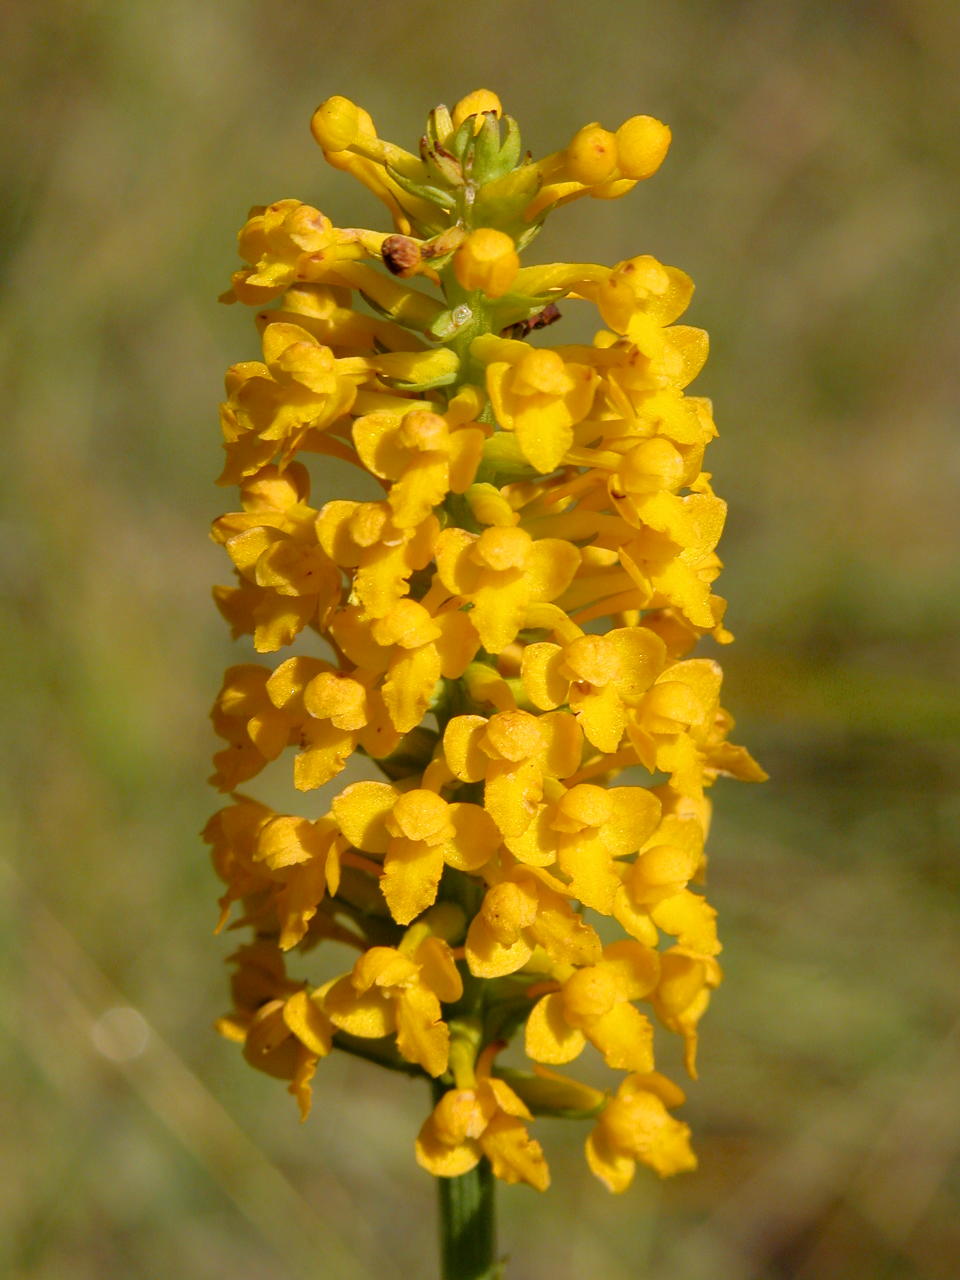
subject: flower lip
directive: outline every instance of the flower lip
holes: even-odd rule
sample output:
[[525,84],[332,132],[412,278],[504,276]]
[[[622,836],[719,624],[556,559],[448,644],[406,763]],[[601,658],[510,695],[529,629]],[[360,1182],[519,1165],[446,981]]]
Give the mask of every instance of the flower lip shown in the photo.
[[532,544],[532,540],[527,532],[517,527],[490,527],[481,533],[473,549],[475,559],[494,571],[524,570],[528,562]]
[[491,717],[480,740],[480,748],[494,757],[517,763],[529,759],[542,748],[542,731],[538,718],[525,711],[516,710],[498,713]]
[[393,834],[413,840],[431,843],[452,833],[452,828],[449,820],[447,803],[436,793],[423,789],[415,789],[399,796],[387,821],[387,828]]
[[564,649],[563,662],[576,679],[598,687],[605,686],[617,677],[619,664],[617,652],[606,636],[588,634],[574,640]]

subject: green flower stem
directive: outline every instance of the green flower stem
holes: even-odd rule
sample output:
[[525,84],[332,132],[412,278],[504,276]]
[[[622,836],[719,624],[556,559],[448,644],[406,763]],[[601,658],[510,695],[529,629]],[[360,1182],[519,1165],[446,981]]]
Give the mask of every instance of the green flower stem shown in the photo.
[[458,1177],[437,1179],[439,1192],[442,1280],[494,1280],[501,1273],[496,1261],[496,1248],[494,1178],[488,1161],[484,1158],[473,1170]]

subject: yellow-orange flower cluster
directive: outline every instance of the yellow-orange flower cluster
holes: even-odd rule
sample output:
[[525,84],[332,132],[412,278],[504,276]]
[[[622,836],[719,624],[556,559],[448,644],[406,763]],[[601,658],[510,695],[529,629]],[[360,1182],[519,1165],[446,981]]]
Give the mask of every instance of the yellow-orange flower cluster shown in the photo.
[[[459,1176],[486,1157],[499,1178],[547,1187],[547,1164],[527,1127],[535,1112],[596,1118],[585,1149],[591,1170],[614,1191],[625,1189],[639,1160],[664,1175],[694,1166],[687,1127],[670,1114],[684,1094],[655,1069],[655,1024],[683,1039],[687,1070],[694,1076],[698,1022],[720,977],[715,914],[700,891],[709,814],[706,790],[718,776],[763,777],[745,749],[730,744],[716,661],[690,654],[703,634],[725,644],[724,601],[712,591],[725,510],[701,465],[715,430],[709,400],[685,392],[707,358],[706,334],[679,322],[693,291],[688,276],[645,255],[614,265],[520,263],[549,210],[580,196],[617,197],[657,170],[670,142],[667,127],[641,115],[611,131],[590,123],[556,154],[533,162],[493,93],[481,91],[432,113],[417,156],[381,139],[366,111],[333,97],[314,113],[313,133],[331,164],[353,174],[387,204],[394,232],[336,228],[319,210],[290,199],[253,210],[238,239],[243,260],[225,300],[277,306],[258,315],[263,357],[231,367],[221,416],[226,460],[221,482],[239,486],[239,507],[213,524],[236,575],[214,595],[235,636],[250,636],[259,659],[229,667],[212,713],[220,747],[212,781],[229,799],[205,830],[224,889],[221,920],[252,927],[256,940],[235,953],[234,1011],[219,1024],[255,1066],[287,1080],[306,1115],[316,1063],[336,1047],[436,1081],[438,1100],[415,1145],[419,1163],[438,1176]],[[547,345],[539,339],[565,301],[596,306],[603,326],[590,344]],[[278,811],[241,791],[268,765],[284,768],[315,817]],[[590,1047],[624,1079],[605,1093],[554,1073]],[[286,961],[320,945],[355,959],[329,981],[287,976]],[[310,504],[329,459],[355,467],[356,489]],[[532,1071],[498,1066],[496,1057],[519,1031]],[[291,657],[267,659],[297,641]]]

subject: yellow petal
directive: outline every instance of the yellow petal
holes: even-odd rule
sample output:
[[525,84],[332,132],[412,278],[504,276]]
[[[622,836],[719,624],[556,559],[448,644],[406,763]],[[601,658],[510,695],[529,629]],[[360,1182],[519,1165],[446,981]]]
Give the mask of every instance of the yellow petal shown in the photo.
[[463,493],[473,482],[482,456],[485,436],[481,429],[468,427],[452,433],[450,439],[450,488],[455,493]]
[[463,982],[448,944],[438,937],[428,937],[418,947],[415,954],[416,963],[420,966],[420,981],[433,992],[442,1003],[452,1003],[461,998],[463,991]]
[[466,782],[482,781],[485,775],[488,759],[480,749],[479,741],[486,728],[487,722],[485,718],[477,715],[455,716],[448,723],[443,736],[443,751],[447,764],[454,776]]
[[442,846],[430,847],[422,842],[398,838],[390,839],[384,865],[384,875],[379,883],[392,916],[400,924],[408,924],[435,901],[444,863]]
[[599,838],[589,839],[582,836],[568,836],[563,838],[558,851],[558,866],[570,879],[570,891],[585,905],[605,915],[611,915],[614,895],[621,882],[613,870],[610,855],[604,848]]
[[498,654],[511,644],[522,627],[531,598],[531,587],[527,578],[517,570],[501,572],[487,571],[481,584],[473,594],[471,620],[480,638],[481,644],[489,653]]
[[558,843],[558,835],[551,825],[551,820],[554,810],[551,805],[541,805],[533,819],[523,832],[505,838],[504,842],[512,854],[521,862],[533,866],[547,866],[555,862]]
[[536,764],[528,760],[516,765],[510,762],[492,761],[488,765],[487,778],[484,793],[484,807],[506,839],[522,834],[535,815],[543,793],[542,776]]
[[621,886],[614,895],[612,914],[624,930],[637,940],[649,946],[656,946],[659,940],[659,934],[647,910],[634,905],[625,887]]
[[643,1072],[651,1071],[654,1065],[653,1048],[653,1028],[648,1018],[642,1014],[631,1004],[625,1002],[617,1005],[607,1013],[589,1024],[586,1030],[587,1037],[603,1055],[607,1065],[614,1069]]
[[588,1166],[597,1178],[612,1192],[620,1194],[632,1184],[637,1162],[631,1157],[613,1147],[606,1135],[602,1126],[598,1125],[586,1139],[585,1152]]
[[570,681],[560,672],[563,650],[559,645],[545,642],[539,642],[525,646],[522,656],[521,677],[525,691],[533,705],[542,710],[552,710],[566,702]]
[[390,784],[364,780],[350,785],[332,801],[332,809],[342,832],[354,847],[372,853],[386,853],[390,837],[385,823],[399,794]]
[[390,1034],[394,1028],[394,1012],[392,1002],[377,988],[358,996],[349,975],[337,980],[324,994],[324,1008],[333,1025],[348,1033],[363,1038],[378,1038]]
[[441,1075],[447,1068],[449,1047],[449,1029],[441,1019],[440,1003],[435,995],[424,987],[416,985],[400,991],[396,1001],[397,1049],[407,1061],[419,1063],[428,1074],[434,1077]]
[[575,772],[580,766],[582,750],[582,732],[575,718],[567,713],[558,711],[545,714],[539,720],[544,746],[540,756],[544,769],[550,776],[562,779]]
[[717,955],[721,949],[716,930],[716,912],[702,896],[686,890],[681,893],[657,903],[650,908],[650,915],[659,928],[678,939],[679,945],[707,956]]
[[451,610],[438,616],[435,620],[441,632],[436,644],[441,660],[441,674],[448,679],[459,679],[475,657],[480,647],[480,640],[468,614],[459,610]]
[[424,1124],[416,1141],[415,1152],[418,1163],[428,1172],[437,1177],[458,1177],[476,1167],[482,1154],[476,1141],[468,1139],[456,1145],[449,1145],[438,1137],[436,1125],[432,1115]]
[[254,608],[254,648],[261,653],[273,652],[292,643],[301,630],[314,618],[318,610],[318,599],[313,596],[285,596],[265,591]]
[[571,543],[557,539],[548,538],[534,541],[525,573],[533,601],[551,601],[563,593],[572,581],[581,560],[580,550]]
[[463,871],[476,872],[493,857],[500,845],[501,837],[495,824],[488,813],[478,805],[457,802],[449,806],[448,814],[455,833],[452,839],[443,846],[444,858],[447,864]]
[[549,1187],[550,1177],[540,1144],[530,1137],[524,1124],[517,1118],[499,1114],[491,1122],[479,1139],[482,1150],[490,1161],[495,1176],[508,1183],[525,1182],[542,1192]]
[[466,960],[470,971],[475,977],[490,979],[504,976],[516,972],[526,964],[533,952],[533,946],[521,936],[510,945],[505,945],[497,940],[481,914],[473,919],[468,932],[465,947]]
[[599,689],[589,689],[581,693],[572,686],[570,694],[570,707],[575,713],[585,736],[597,749],[607,754],[613,754],[619,747],[626,724],[626,712],[618,691],[611,684]]
[[426,711],[441,673],[441,663],[439,653],[434,645],[428,644],[420,648],[403,653],[391,663],[389,675],[383,686],[383,698],[394,727],[402,734],[408,732],[419,724]]
[[525,1052],[535,1061],[557,1065],[571,1061],[580,1055],[587,1041],[583,1032],[570,1026],[564,1015],[563,999],[561,993],[551,993],[541,998],[532,1010],[526,1024],[525,1037]]
[[656,950],[637,941],[623,939],[608,945],[603,952],[603,963],[606,970],[615,974],[619,992],[622,998],[630,1001],[644,998],[657,986],[660,975],[660,958]]
[[320,1057],[325,1056],[332,1050],[332,1028],[329,1020],[322,1010],[320,1003],[304,990],[292,995],[285,1003],[283,1011],[283,1020],[290,1031],[314,1054]]
[[305,791],[317,788],[325,784],[342,771],[355,746],[356,734],[340,730],[327,721],[310,720],[304,725],[302,734],[303,746],[294,761],[294,784],[298,790]]
[[513,426],[522,454],[536,470],[546,475],[555,470],[572,444],[574,438],[570,415],[562,401],[538,395],[529,398],[526,404],[518,405],[513,417]]
[[461,529],[452,527],[442,531],[437,540],[435,554],[438,573],[443,584],[449,591],[466,596],[472,594],[480,585],[482,569],[470,555],[477,538]]
[[595,930],[558,895],[542,892],[540,908],[535,921],[530,930],[531,935],[554,962],[586,966],[595,965],[601,958],[602,951],[600,939]]
[[600,836],[612,857],[622,857],[639,849],[655,829],[660,819],[661,807],[660,801],[650,790],[640,787],[615,787],[607,791],[612,804],[611,818],[603,826]]

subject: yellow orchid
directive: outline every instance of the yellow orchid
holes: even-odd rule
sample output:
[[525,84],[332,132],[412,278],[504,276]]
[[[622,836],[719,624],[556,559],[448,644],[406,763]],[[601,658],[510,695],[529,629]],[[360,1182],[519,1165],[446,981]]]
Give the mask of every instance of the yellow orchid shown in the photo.
[[574,440],[573,427],[588,416],[598,384],[598,376],[592,365],[567,362],[554,350],[528,347],[527,343],[485,336],[474,341],[471,354],[486,363],[486,386],[498,422],[503,429],[514,431],[522,455],[540,472],[551,473],[561,462]]
[[436,541],[435,556],[439,578],[445,587],[472,606],[471,618],[485,650],[497,654],[514,640],[531,605],[556,599],[572,583],[581,555],[573,544],[553,537],[535,540],[523,529],[515,525],[486,527],[479,535],[452,526],[442,531]]
[[203,829],[202,838],[209,846],[215,873],[226,886],[226,891],[219,900],[220,916],[217,926],[218,932],[227,924],[234,901],[250,901],[269,893],[273,879],[268,869],[256,861],[257,838],[261,827],[275,814],[271,808],[244,796],[237,795],[233,802],[214,813]]
[[711,990],[718,986],[722,976],[720,967],[714,956],[699,954],[680,947],[673,947],[662,953],[660,978],[652,997],[653,1007],[663,1025],[683,1037],[685,1066],[690,1076],[696,1079],[697,1024],[708,1006]]
[[721,772],[747,780],[763,780],[767,775],[744,749],[726,742],[726,734],[732,726],[732,719],[720,708],[719,698],[722,673],[718,663],[706,659],[693,659],[668,666],[651,686],[628,717],[627,734],[641,761],[648,769],[670,773],[672,785],[682,793],[695,797]]
[[311,432],[325,430],[350,408],[356,398],[357,386],[370,376],[365,358],[338,358],[301,325],[279,322],[267,325],[262,334],[263,362],[249,362],[231,367],[226,383],[228,398],[222,408],[221,421],[227,460],[221,483],[232,483],[255,473],[279,454],[283,463],[289,460]]
[[412,409],[403,415],[388,412],[372,413],[356,419],[353,428],[353,439],[362,462],[371,473],[392,482],[387,498],[396,525],[401,528],[416,528],[449,493],[463,493],[473,482],[481,457],[486,431],[472,420],[482,407],[478,396],[468,389],[444,416],[424,409]]
[[498,712],[489,718],[473,715],[456,716],[448,722],[443,739],[443,756],[451,774],[465,783],[484,782],[484,806],[505,838],[518,836],[530,825],[543,794],[544,777],[565,778],[574,773],[580,763],[582,734],[574,717],[560,711],[537,717],[522,710]]
[[322,660],[301,655],[281,663],[270,676],[266,684],[266,692],[273,705],[295,728],[299,750],[294,762],[294,785],[304,791],[320,787],[339,773],[358,746],[375,758],[382,758],[395,749],[401,737],[390,722],[382,694],[371,686],[374,678],[363,669],[357,675],[337,668]]
[[420,1066],[431,1077],[441,1076],[448,1066],[449,1030],[441,1015],[441,1002],[457,1001],[464,987],[448,945],[441,939],[430,935],[417,942],[417,931],[411,930],[398,948],[373,946],[357,959],[352,972],[322,987],[322,1006],[334,1027],[363,1039],[378,1039],[395,1033],[397,1048],[404,1059]]
[[540,1143],[530,1138],[524,1121],[532,1120],[531,1112],[505,1081],[489,1075],[478,1079],[473,1087],[452,1089],[444,1093],[420,1131],[416,1143],[416,1156],[420,1165],[435,1176],[448,1178],[462,1175],[475,1168],[482,1158],[489,1160],[495,1176],[508,1183],[525,1182],[539,1190],[546,1190],[551,1181]]
[[534,1061],[559,1065],[577,1058],[589,1040],[612,1068],[637,1072],[653,1070],[653,1030],[648,1018],[637,1010],[632,1002],[647,997],[656,988],[660,973],[660,957],[654,949],[634,940],[623,940],[605,946],[600,962],[573,970],[557,991],[542,996],[531,1011],[526,1026],[525,1051]]
[[638,1162],[648,1165],[662,1177],[696,1169],[697,1160],[690,1147],[690,1128],[670,1115],[668,1109],[681,1105],[685,1100],[684,1092],[659,1072],[628,1075],[601,1114],[596,1126],[586,1141],[586,1159],[593,1173],[613,1192],[624,1192],[632,1182]]
[[311,268],[330,259],[361,257],[367,253],[377,253],[384,237],[368,232],[337,229],[319,210],[291,198],[265,206],[254,207],[238,236],[238,250],[241,258],[251,265],[233,274],[230,291],[223,300],[235,300],[254,305],[271,300],[297,282],[311,279]]
[[507,863],[498,867],[484,867],[483,874],[491,885],[470,925],[466,938],[465,955],[470,971],[474,976],[488,979],[505,976],[524,968],[539,945],[550,959],[558,963],[589,965],[601,959],[601,944],[597,932],[567,903],[565,885],[540,869]]
[[410,576],[430,563],[440,530],[436,520],[432,515],[415,527],[398,527],[387,503],[338,500],[325,504],[317,518],[317,533],[321,546],[332,561],[344,569],[353,570],[351,598],[362,605],[372,617],[383,617],[409,590]]
[[476,872],[488,862],[500,845],[500,835],[486,811],[470,803],[447,803],[436,793],[422,788],[403,792],[388,783],[359,782],[346,788],[333,802],[333,811],[344,835],[355,848],[373,854],[384,855],[382,889],[390,913],[399,924],[407,924],[433,904],[445,864],[465,872]]
[[218,1021],[218,1028],[227,1038],[242,1042],[246,1060],[259,1071],[290,1081],[289,1090],[297,1099],[302,1119],[306,1119],[311,1107],[311,1082],[319,1059],[327,1055],[332,1047],[332,1026],[315,997],[300,984],[290,982],[284,975],[282,961],[277,965],[274,954],[260,943],[241,948],[232,958],[239,966],[233,986],[237,1006],[232,1014]]
[[469,615],[447,602],[433,614],[427,607],[429,597],[420,602],[404,597],[395,602],[382,616],[370,618],[359,606],[348,606],[331,617],[330,632],[338,646],[358,667],[372,674],[385,676],[380,694],[392,725],[400,733],[406,733],[420,723],[429,705],[439,678],[458,680],[478,652],[480,641]]
[[530,865],[545,865],[555,861],[559,871],[566,879],[566,889],[584,905],[605,915],[612,914],[615,895],[621,886],[616,859],[622,859],[637,851],[658,823],[661,807],[658,798],[648,789],[641,787],[604,787],[580,782],[566,791],[555,784],[548,789],[548,803],[540,807],[534,819],[521,834],[506,838],[507,846],[519,860]]
[[615,628],[603,635],[581,634],[562,646],[548,642],[530,643],[523,651],[521,677],[527,696],[537,708],[550,711],[566,704],[574,712],[587,740],[604,753],[613,753],[619,748],[626,726],[627,708],[635,704],[657,676],[665,661],[665,646],[658,635],[642,627]]
[[316,512],[307,505],[309,479],[304,468],[296,463],[282,474],[272,465],[249,479],[242,486],[243,510],[220,517],[213,525],[211,536],[227,550],[242,584],[236,588],[218,588],[214,595],[218,605],[231,624],[235,634],[252,634],[258,652],[271,652],[290,642],[309,622],[322,622],[341,597],[341,576],[318,542],[315,527]]
[[214,755],[215,772],[211,780],[221,791],[233,791],[239,785],[256,776],[269,760],[275,759],[289,742],[294,722],[273,704],[267,694],[267,685],[272,673],[269,669],[253,664],[241,664],[227,669],[211,715],[214,731],[229,744]]
[[[432,1082],[434,1106],[415,1143],[418,1163],[441,1180],[446,1249],[460,1261],[468,1236],[485,1273],[494,1269],[489,1179],[547,1188],[545,1155],[527,1129],[534,1112],[597,1122],[585,1148],[590,1169],[614,1192],[626,1189],[639,1162],[664,1176],[695,1167],[687,1126],[670,1115],[684,1094],[655,1069],[655,1039],[680,1036],[688,1073],[695,1076],[698,1026],[721,975],[715,910],[703,895],[711,787],[720,776],[759,781],[764,771],[729,738],[734,722],[720,704],[721,667],[695,649],[702,635],[727,644],[717,550],[727,511],[703,462],[717,431],[709,399],[686,393],[708,357],[707,334],[683,322],[694,288],[686,273],[643,253],[616,263],[521,263],[549,211],[582,196],[615,199],[658,170],[671,140],[667,125],[636,114],[614,129],[588,122],[553,154],[534,160],[495,94],[480,89],[432,112],[413,152],[382,137],[367,111],[338,94],[318,106],[310,128],[330,165],[355,177],[387,205],[394,230],[338,227],[315,207],[290,198],[252,209],[239,235],[240,266],[222,300],[253,306],[261,350],[230,368],[220,417],[226,460],[220,483],[239,486],[240,502],[212,526],[236,576],[213,595],[233,633],[262,655],[297,646],[270,663],[246,656],[227,669],[214,705],[214,785],[231,796],[203,831],[222,887],[219,925],[253,929],[256,941],[235,955],[234,1009],[219,1025],[257,1068],[287,1080],[305,1115],[316,1063],[335,1049]],[[624,1080],[603,1092],[547,1070],[577,1058],[589,1043]],[[236,790],[261,777],[306,792],[305,813],[282,811]],[[595,309],[593,340],[545,342],[569,308]],[[534,1072],[493,1064],[519,1030]],[[334,461],[338,488],[310,501]],[[287,977],[284,958],[313,971],[313,980]],[[450,1226],[469,1208],[477,1235]]]

